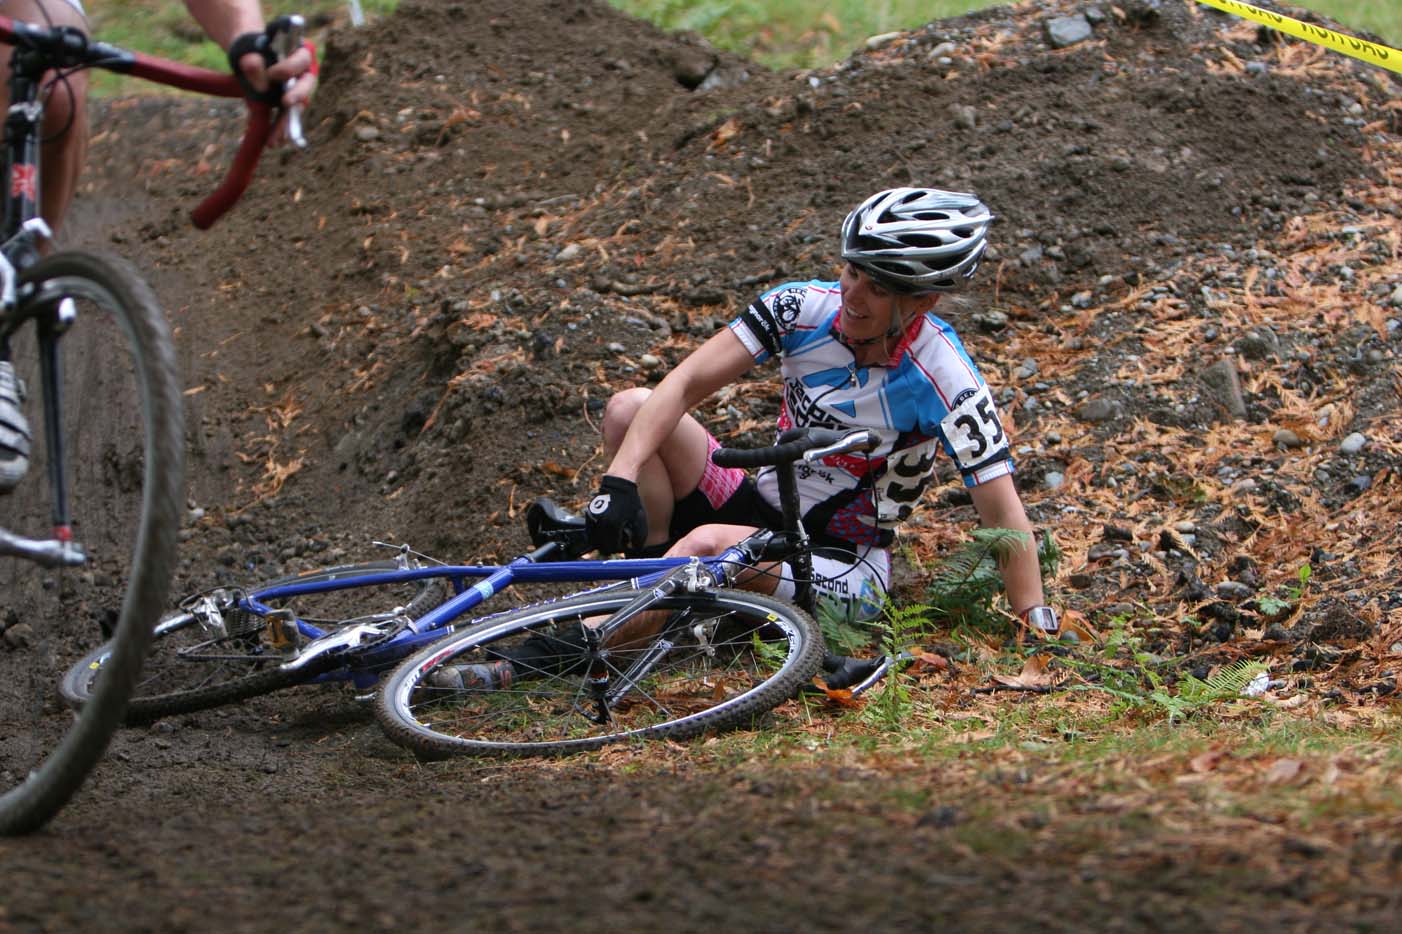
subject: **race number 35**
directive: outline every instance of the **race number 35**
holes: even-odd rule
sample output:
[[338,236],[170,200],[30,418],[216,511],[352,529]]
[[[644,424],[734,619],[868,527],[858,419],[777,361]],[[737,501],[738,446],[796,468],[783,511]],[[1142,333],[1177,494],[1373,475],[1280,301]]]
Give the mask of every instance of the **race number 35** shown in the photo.
[[1006,446],[1006,438],[995,409],[989,388],[986,386],[963,397],[944,418],[941,424],[959,467],[967,469],[976,466]]

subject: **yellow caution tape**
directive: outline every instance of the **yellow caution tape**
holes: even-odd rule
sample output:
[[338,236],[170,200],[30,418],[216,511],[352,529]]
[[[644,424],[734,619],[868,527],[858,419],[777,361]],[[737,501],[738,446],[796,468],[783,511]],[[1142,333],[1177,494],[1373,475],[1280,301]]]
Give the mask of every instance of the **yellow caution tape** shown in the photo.
[[1353,37],[1319,26],[1310,24],[1236,0],[1197,0],[1199,2],[1229,13],[1258,22],[1271,28],[1402,74],[1402,51]]

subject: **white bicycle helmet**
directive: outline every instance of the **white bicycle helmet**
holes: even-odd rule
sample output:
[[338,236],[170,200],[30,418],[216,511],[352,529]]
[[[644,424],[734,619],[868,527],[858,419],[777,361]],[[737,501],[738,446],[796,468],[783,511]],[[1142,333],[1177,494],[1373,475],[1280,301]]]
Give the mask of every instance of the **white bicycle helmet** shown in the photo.
[[842,226],[842,256],[888,288],[908,294],[956,290],[972,277],[987,246],[986,233],[993,216],[988,207],[972,194],[925,188],[900,188],[883,191],[870,197],[848,215]]

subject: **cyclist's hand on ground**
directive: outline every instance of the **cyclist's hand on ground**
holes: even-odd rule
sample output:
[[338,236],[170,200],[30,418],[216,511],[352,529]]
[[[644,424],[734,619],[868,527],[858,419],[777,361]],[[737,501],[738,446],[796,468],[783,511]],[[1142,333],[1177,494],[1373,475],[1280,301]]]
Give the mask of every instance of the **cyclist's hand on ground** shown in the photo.
[[590,545],[605,553],[623,552],[643,547],[647,536],[647,524],[646,513],[636,483],[620,477],[605,475],[596,494],[591,500],[586,513],[586,529]]

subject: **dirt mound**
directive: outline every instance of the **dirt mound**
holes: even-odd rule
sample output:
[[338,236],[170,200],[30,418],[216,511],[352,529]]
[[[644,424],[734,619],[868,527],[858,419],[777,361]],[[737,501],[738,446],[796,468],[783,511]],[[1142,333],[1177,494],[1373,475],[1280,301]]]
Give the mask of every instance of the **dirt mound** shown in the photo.
[[[238,113],[203,101],[117,101],[98,108],[99,135],[71,237],[111,241],[147,269],[179,332],[191,422],[191,509],[179,589],[372,554],[371,540],[406,541],[439,558],[506,557],[525,549],[520,509],[539,493],[577,502],[597,480],[597,417],[612,391],[657,377],[769,284],[835,272],[835,226],[855,202],[880,187],[921,184],[977,191],[1000,217],[973,300],[949,314],[995,389],[1017,443],[1018,481],[1037,524],[1054,531],[1066,555],[1055,598],[1104,629],[1136,613],[1157,623],[1148,651],[1188,652],[1204,666],[1226,655],[1279,656],[1279,670],[1326,677],[1336,703],[1374,703],[1386,681],[1382,654],[1360,648],[1402,637],[1396,584],[1399,457],[1398,82],[1387,73],[1186,3],[1142,0],[1103,9],[1062,2],[993,9],[900,35],[821,72],[777,73],[628,18],[593,0],[411,4],[367,30],[332,29],[306,154],[271,156],[241,207],[210,234],[193,234],[184,216],[225,158],[209,144],[237,136]],[[144,760],[161,763],[167,787],[193,787],[214,770],[260,787],[295,776],[309,788],[375,800],[376,821],[457,846],[449,820],[417,821],[413,803],[383,799],[396,760],[365,722],[289,765],[287,745],[326,735],[321,695],[180,722],[176,739],[134,738],[77,809],[121,799]],[[966,499],[952,483],[904,538],[912,562],[934,558],[973,521]],[[772,376],[764,372],[703,417],[722,438],[764,433],[773,412]],[[862,854],[867,877],[904,878],[907,852],[899,847]],[[498,855],[480,855],[500,898],[521,898]],[[386,771],[352,779],[334,762],[369,751]],[[1049,27],[1069,16],[1090,35],[1058,49]],[[474,789],[470,775],[444,771],[436,779]]]

